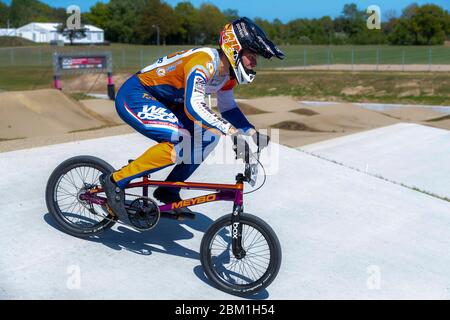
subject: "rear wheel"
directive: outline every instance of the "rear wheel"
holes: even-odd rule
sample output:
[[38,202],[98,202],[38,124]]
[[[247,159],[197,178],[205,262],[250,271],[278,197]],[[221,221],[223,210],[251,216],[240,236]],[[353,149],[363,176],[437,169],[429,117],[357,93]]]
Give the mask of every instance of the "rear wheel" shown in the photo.
[[48,210],[58,224],[66,233],[79,237],[88,237],[99,233],[112,227],[115,222],[114,217],[109,214],[106,207],[81,200],[80,195],[88,191],[88,189],[100,186],[99,176],[103,173],[109,173],[114,171],[114,168],[106,162],[98,158],[90,156],[78,156],[69,159],[61,163],[52,173],[48,181],[46,189],[46,202]]
[[251,295],[264,289],[274,280],[278,273],[281,263],[281,247],[278,239],[275,233],[269,225],[261,219],[253,215],[242,213],[240,217],[240,222],[242,225],[242,247],[245,251],[244,257],[240,259],[234,256],[232,249],[232,242],[233,232],[232,228],[231,215],[224,216],[215,221],[207,231],[202,240],[200,252],[201,262],[207,276],[218,288],[228,293],[240,295]]

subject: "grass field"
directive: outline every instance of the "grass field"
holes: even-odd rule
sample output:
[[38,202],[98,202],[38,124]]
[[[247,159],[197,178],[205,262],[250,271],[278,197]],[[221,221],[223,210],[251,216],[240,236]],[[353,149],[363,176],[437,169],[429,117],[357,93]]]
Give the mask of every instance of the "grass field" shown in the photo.
[[31,46],[38,46],[40,45],[36,43],[26,39],[20,37],[10,36],[0,36],[0,47],[12,47]]
[[346,72],[316,71],[290,72],[286,71],[280,72],[267,72],[259,73],[252,84],[248,86],[238,86],[235,91],[236,95],[242,98],[251,98],[263,96],[273,96],[284,95],[293,96],[303,100],[337,101],[360,102],[401,103],[441,105],[450,106],[450,75],[446,73],[440,73],[366,72]]
[[[418,72],[414,73],[392,72],[347,72],[325,71],[260,71],[252,85],[236,86],[235,95],[239,98],[251,98],[255,97],[284,95],[293,96],[303,100],[396,103],[426,104],[435,105],[445,105],[450,106],[450,73],[436,73]],[[52,69],[48,67],[32,67],[24,68],[8,67],[3,69],[0,78],[0,90],[28,90],[52,87]],[[73,93],[75,98],[81,98],[85,97],[84,93]],[[102,89],[106,92],[106,85],[100,82],[97,87]],[[63,79],[63,88],[68,89],[64,85],[67,79]]]
[[[306,100],[360,101],[375,102],[450,105],[450,77],[449,73],[413,72],[348,72],[326,71],[277,71],[269,70],[278,67],[301,66],[306,62],[307,65],[328,63],[341,64],[351,63],[352,57],[356,64],[368,64],[377,62],[377,49],[379,63],[398,64],[404,62],[410,64],[426,64],[431,62],[437,64],[450,64],[450,47],[381,47],[361,46],[357,47],[343,46],[328,47],[324,46],[284,46],[287,58],[283,61],[261,61],[259,67],[260,71],[254,83],[249,86],[240,86],[235,90],[238,97],[252,97],[272,95],[290,95]],[[38,46],[9,49],[0,49],[0,90],[28,90],[52,87],[53,70],[51,63],[52,52],[56,49],[63,52],[80,51],[96,52],[101,51],[111,51],[113,55],[113,73],[133,73],[165,54],[190,47],[170,46],[161,47],[114,44],[110,46],[98,47],[62,47]],[[430,61],[428,55],[430,51],[433,55]]]
[[[286,54],[286,59],[281,61],[277,59],[270,61],[260,59],[260,68],[270,68],[335,64],[423,64],[450,64],[450,47],[441,46],[431,47],[372,46],[282,46]],[[8,48],[0,48],[0,67],[11,66],[51,66],[53,52],[90,52],[111,51],[113,56],[113,67],[116,72],[132,68],[136,70],[154,62],[160,57],[169,53],[193,47],[191,46],[148,46],[116,44],[109,46],[79,46],[69,47],[39,46]]]

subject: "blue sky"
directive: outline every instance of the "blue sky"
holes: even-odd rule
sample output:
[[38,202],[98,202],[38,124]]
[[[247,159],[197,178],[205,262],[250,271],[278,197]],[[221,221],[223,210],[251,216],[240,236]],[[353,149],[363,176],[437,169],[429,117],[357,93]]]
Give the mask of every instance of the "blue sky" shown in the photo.
[[[382,14],[390,10],[395,10],[399,15],[404,7],[414,2],[419,4],[432,3],[436,4],[450,11],[450,0],[346,0],[264,0],[218,0],[212,1],[196,0],[189,1],[196,7],[205,2],[211,3],[223,10],[228,8],[237,9],[239,14],[250,18],[261,17],[270,20],[277,18],[284,22],[298,18],[318,18],[327,15],[334,17],[340,15],[344,4],[353,2],[357,4],[360,9],[366,8],[370,5],[376,5],[380,6]],[[88,11],[90,7],[99,0],[42,0],[51,6],[66,7],[72,4],[79,5],[82,11]],[[181,0],[166,0],[166,2],[174,6]],[[11,0],[0,0],[7,3],[11,3]],[[106,0],[101,0],[101,2],[109,2]]]

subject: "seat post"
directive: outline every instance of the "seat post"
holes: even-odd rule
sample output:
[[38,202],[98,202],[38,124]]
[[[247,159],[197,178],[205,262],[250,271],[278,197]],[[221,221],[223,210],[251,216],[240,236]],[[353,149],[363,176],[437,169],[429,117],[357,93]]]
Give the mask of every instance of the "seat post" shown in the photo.
[[[143,195],[144,197],[148,197],[148,185],[144,185],[143,188]],[[146,174],[143,178],[143,182],[146,183],[149,181],[148,177]]]

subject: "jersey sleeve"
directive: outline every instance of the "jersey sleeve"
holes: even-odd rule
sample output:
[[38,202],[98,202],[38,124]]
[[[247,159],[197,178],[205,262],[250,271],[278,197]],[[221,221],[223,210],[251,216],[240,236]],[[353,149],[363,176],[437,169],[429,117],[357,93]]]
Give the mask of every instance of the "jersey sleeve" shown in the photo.
[[206,89],[206,83],[213,75],[215,71],[212,59],[207,53],[201,52],[185,64],[185,81],[186,85],[185,90],[185,114],[193,121],[200,122],[205,129],[209,129],[216,130],[224,134],[228,132],[232,125],[227,121],[216,114],[209,108],[205,101]]
[[222,90],[217,92],[217,96],[218,108],[222,116],[236,128],[243,130],[245,134],[250,129],[254,127],[247,119],[238,106],[235,100],[232,88],[232,86],[229,90],[226,84]]

